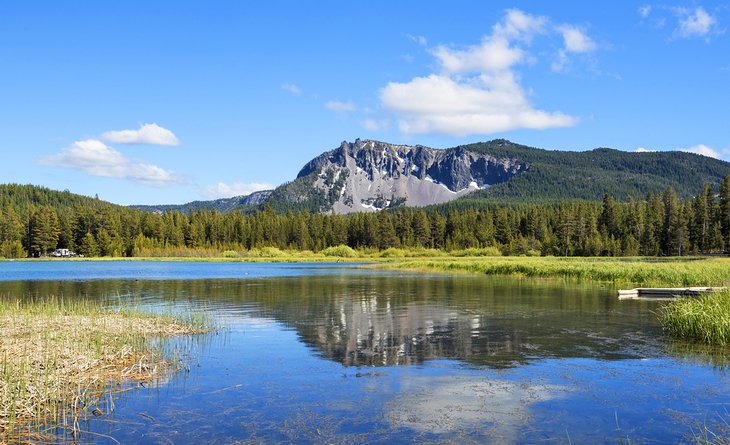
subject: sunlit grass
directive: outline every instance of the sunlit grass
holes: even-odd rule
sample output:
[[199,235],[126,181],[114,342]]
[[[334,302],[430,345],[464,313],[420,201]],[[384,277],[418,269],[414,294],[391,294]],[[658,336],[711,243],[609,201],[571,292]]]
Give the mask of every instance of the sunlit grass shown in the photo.
[[664,331],[669,335],[678,338],[696,341],[707,344],[725,346],[730,344],[730,289],[721,292],[706,294],[696,298],[683,298],[675,300],[663,307],[660,315]]
[[406,259],[387,264],[381,267],[403,269],[450,272],[462,272],[493,275],[511,275],[531,277],[550,277],[629,284],[640,286],[674,287],[697,286],[722,286],[730,284],[730,258],[679,258],[667,259],[645,258],[581,258],[535,257],[501,257],[455,258],[445,257],[433,259]]
[[187,316],[155,315],[127,309],[110,312],[99,303],[88,300],[49,297],[41,299],[23,300],[0,295],[0,444],[4,437],[12,443],[25,441],[37,434],[37,427],[46,424],[75,428],[79,418],[91,414],[98,415],[107,410],[100,402],[108,391],[128,381],[161,379],[182,365],[183,353],[166,347],[160,338],[207,331],[211,321],[204,316],[193,314]]

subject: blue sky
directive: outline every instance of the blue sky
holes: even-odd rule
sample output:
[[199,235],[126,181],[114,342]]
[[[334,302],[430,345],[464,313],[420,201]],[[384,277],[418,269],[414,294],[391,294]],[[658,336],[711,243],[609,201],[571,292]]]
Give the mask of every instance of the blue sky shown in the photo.
[[730,161],[730,6],[723,2],[503,2],[499,1],[403,2],[171,2],[159,1],[89,2],[29,2],[0,1],[0,183],[30,183],[92,196],[122,204],[178,203],[242,194],[291,180],[308,160],[345,140],[368,139],[441,148],[498,138],[550,149],[583,150],[606,146],[623,150],[688,150]]

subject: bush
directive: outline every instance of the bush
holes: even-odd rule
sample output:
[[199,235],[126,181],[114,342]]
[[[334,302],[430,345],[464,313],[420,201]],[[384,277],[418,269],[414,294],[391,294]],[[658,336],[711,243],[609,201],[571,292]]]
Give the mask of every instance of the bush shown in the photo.
[[0,256],[7,258],[23,258],[27,256],[27,253],[23,247],[22,243],[19,241],[4,241],[0,246]]
[[405,257],[424,257],[429,258],[436,257],[445,256],[445,252],[441,250],[437,249],[427,248],[416,248],[412,249],[405,250]]
[[499,248],[495,247],[486,247],[482,248],[470,248],[459,250],[449,252],[451,256],[460,257],[491,257],[502,256],[502,253]]
[[260,249],[262,258],[263,257],[279,257],[284,255],[284,252],[279,249],[280,248],[274,247],[268,247],[268,246]]
[[279,249],[275,247],[270,247],[266,247],[258,248],[254,248],[244,253],[244,257],[268,258],[279,257],[285,254]]
[[225,258],[238,258],[241,256],[240,255],[237,251],[233,250],[227,250],[223,252],[222,255]]
[[394,248],[392,247],[380,252],[380,257],[385,258],[400,258],[405,257],[406,252],[402,249]]
[[356,251],[350,247],[346,245],[340,245],[336,246],[332,246],[325,249],[320,252],[325,256],[346,258],[353,257],[357,257],[358,255]]

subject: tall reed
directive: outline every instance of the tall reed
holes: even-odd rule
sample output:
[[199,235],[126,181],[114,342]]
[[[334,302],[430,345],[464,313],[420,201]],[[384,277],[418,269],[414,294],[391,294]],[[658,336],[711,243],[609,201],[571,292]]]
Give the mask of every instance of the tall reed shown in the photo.
[[696,341],[711,345],[726,346],[730,344],[730,289],[721,292],[705,294],[697,298],[688,297],[674,300],[662,308],[660,315],[664,331],[672,337]]

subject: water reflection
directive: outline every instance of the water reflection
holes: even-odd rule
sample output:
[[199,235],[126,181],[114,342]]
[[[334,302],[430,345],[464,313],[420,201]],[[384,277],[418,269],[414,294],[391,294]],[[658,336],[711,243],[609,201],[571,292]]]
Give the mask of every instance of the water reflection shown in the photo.
[[547,357],[591,357],[605,359],[641,358],[659,349],[660,330],[654,313],[658,303],[643,301],[617,301],[613,290],[594,285],[567,284],[553,281],[498,278],[397,275],[387,273],[355,276],[345,275],[266,278],[245,280],[176,280],[154,281],[111,280],[74,282],[0,282],[0,292],[22,295],[52,294],[93,298],[103,295],[115,302],[132,299],[146,304],[161,303],[176,307],[207,308],[235,324],[241,316],[263,320],[276,320],[297,331],[302,341],[322,356],[348,366],[386,366],[415,364],[437,358],[455,359],[478,365],[505,368]]
[[451,376],[432,378],[411,378],[402,386],[402,395],[396,398],[387,408],[386,415],[394,425],[407,427],[417,431],[439,434],[458,432],[462,434],[477,434],[482,435],[487,431],[492,443],[515,443],[517,435],[517,429],[526,427],[532,419],[530,409],[533,404],[550,400],[560,396],[568,392],[567,388],[548,384],[526,382],[518,383],[502,380],[473,377],[456,377]]

